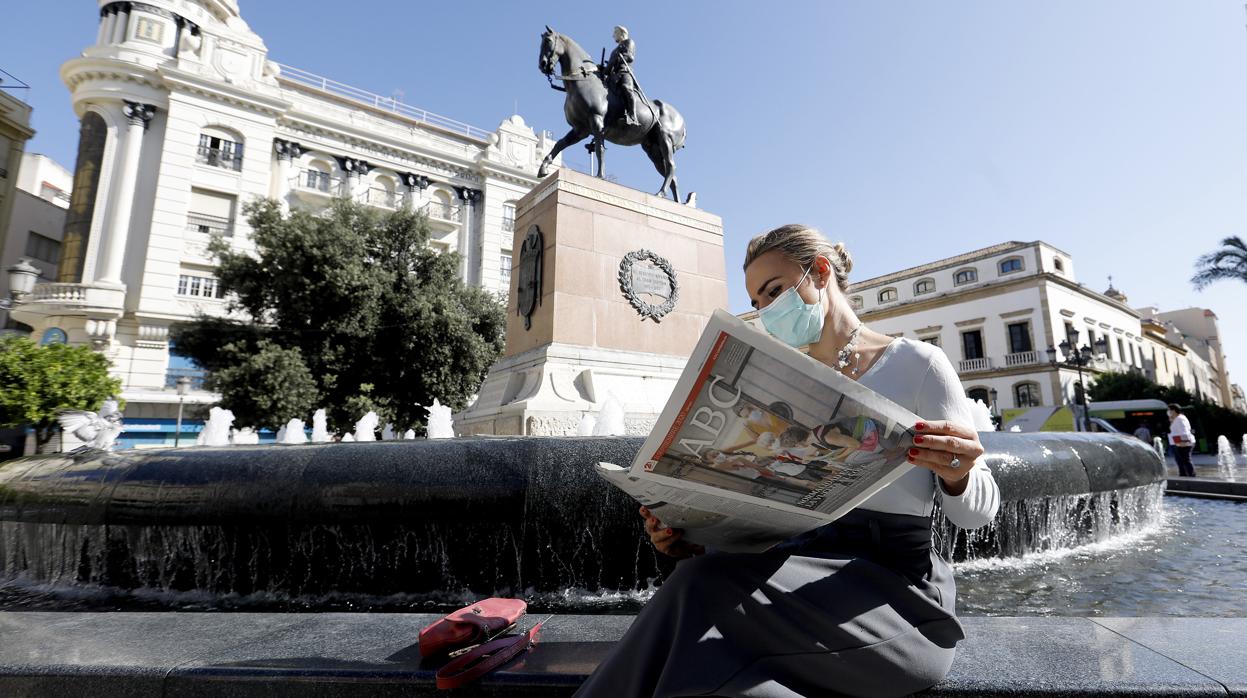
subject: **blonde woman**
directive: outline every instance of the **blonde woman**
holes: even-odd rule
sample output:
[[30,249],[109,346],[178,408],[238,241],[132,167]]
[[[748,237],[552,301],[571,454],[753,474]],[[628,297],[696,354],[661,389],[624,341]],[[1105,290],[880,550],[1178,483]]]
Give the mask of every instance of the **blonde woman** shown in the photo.
[[963,632],[955,614],[956,589],[950,566],[932,550],[930,529],[934,502],[938,500],[946,517],[961,528],[976,528],[991,522],[999,505],[999,490],[989,470],[977,462],[983,452],[959,378],[941,349],[919,341],[889,337],[862,325],[846,297],[852,261],[847,249],[805,226],[787,225],[753,239],[747,247],[744,268],[748,293],[768,333],[795,347],[808,346],[809,355],[921,416],[908,458],[913,468],[842,519],[779,544],[763,554],[708,553],[682,540],[680,531],[666,527],[642,507],[647,532],[658,551],[682,559],[610,655],[580,689],[578,696],[630,697],[717,696],[903,696],[932,686],[946,675]]

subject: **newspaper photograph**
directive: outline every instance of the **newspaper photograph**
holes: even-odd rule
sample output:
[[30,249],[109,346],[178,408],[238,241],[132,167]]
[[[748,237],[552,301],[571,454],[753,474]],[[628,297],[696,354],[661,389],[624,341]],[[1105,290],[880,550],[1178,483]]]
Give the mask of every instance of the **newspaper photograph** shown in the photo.
[[[639,500],[660,505],[650,509],[668,526],[685,528],[688,540],[702,544],[715,526],[730,539],[734,529],[748,548],[761,544],[762,532],[769,532],[771,543],[837,519],[911,468],[906,458],[917,417],[868,388],[720,310],[710,320],[658,422],[627,473],[627,487],[603,465],[598,472]],[[663,505],[689,510],[677,516],[673,509],[661,514]],[[685,525],[676,525],[675,518],[688,519]]]

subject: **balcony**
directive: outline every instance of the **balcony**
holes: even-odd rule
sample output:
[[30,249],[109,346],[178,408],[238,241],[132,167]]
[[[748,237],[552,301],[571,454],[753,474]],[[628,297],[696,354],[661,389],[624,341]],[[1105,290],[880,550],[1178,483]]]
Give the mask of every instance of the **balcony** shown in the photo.
[[312,169],[306,169],[301,172],[292,191],[302,199],[310,203],[321,205],[327,204],[334,198],[345,195],[345,182],[334,178],[328,172]]
[[991,358],[974,358],[972,359],[964,359],[959,362],[958,373],[967,373],[988,371],[993,369]]
[[51,303],[68,305],[79,304],[85,304],[89,286],[85,284],[73,283],[43,283],[35,286],[30,295],[24,302],[29,303]]
[[200,146],[197,151],[196,161],[201,164],[236,171],[241,171],[242,165],[242,154],[229,149]]
[[38,324],[44,317],[66,315],[89,315],[96,319],[119,318],[124,310],[126,290],[124,286],[113,287],[78,283],[51,282],[36,284],[30,294],[14,305],[10,312],[13,319],[31,325]]
[[229,218],[207,215],[208,214],[189,213],[187,219],[187,231],[212,235],[227,236],[233,236],[233,221]]
[[395,192],[381,187],[373,187],[368,190],[365,201],[370,205],[389,209],[393,209],[397,207],[398,198]]
[[436,202],[428,202],[422,209],[431,219],[456,223],[460,223],[461,206]]
[[1031,351],[1014,352],[1005,355],[1005,366],[1010,367],[1035,365],[1040,363],[1039,352]]

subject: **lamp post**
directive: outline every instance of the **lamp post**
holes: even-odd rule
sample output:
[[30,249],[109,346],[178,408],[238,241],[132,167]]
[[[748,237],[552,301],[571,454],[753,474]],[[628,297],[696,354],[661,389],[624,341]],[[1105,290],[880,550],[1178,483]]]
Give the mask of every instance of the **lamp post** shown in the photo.
[[7,268],[10,293],[10,297],[6,299],[0,299],[0,309],[10,309],[15,305],[21,302],[23,298],[31,292],[40,273],[39,269],[35,267],[26,259],[20,259],[16,264]]
[[189,390],[191,383],[191,379],[187,376],[179,376],[176,381],[176,391],[179,397],[178,410],[175,437],[175,448],[179,446],[182,427],[183,409],[184,399]]
[[[1079,409],[1078,417],[1075,421],[1075,430],[1080,431],[1086,430],[1086,422],[1087,406],[1083,376],[1083,369],[1093,363],[1094,357],[1092,347],[1085,345],[1078,349],[1077,344],[1080,332],[1071,328],[1068,338],[1060,342],[1059,347],[1064,358],[1061,362],[1056,360],[1056,348],[1050,346],[1046,351],[1048,355],[1050,365],[1058,367],[1063,366],[1076,369],[1078,374],[1078,381],[1075,386],[1075,403]],[[1102,336],[1094,342],[1096,348],[1101,354],[1107,349],[1107,340]]]
[[991,403],[991,415],[993,423],[997,430],[999,430],[1001,426],[1001,413],[998,407],[997,401],[998,397],[998,390],[992,387],[989,392]]

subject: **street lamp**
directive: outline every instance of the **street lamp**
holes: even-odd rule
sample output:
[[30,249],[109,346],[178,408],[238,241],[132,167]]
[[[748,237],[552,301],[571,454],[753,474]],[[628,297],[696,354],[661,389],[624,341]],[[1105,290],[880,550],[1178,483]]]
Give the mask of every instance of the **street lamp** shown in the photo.
[[191,383],[191,379],[187,376],[179,376],[176,381],[176,391],[179,397],[179,402],[175,435],[175,448],[179,446],[182,427],[183,409],[184,397],[189,391]]
[[[1059,347],[1064,358],[1061,362],[1056,360],[1056,348],[1049,346],[1046,351],[1051,366],[1064,366],[1076,369],[1078,373],[1078,381],[1075,386],[1075,404],[1079,406],[1079,415],[1075,423],[1076,430],[1081,431],[1085,430],[1085,422],[1087,411],[1085,384],[1083,380],[1083,369],[1093,363],[1094,357],[1092,347],[1085,345],[1078,349],[1077,344],[1080,332],[1072,328],[1068,333],[1068,338],[1060,342]],[[1103,337],[1094,341],[1095,349],[1103,354],[1107,347],[1107,340]]]
[[990,388],[989,393],[991,404],[991,414],[993,423],[998,430],[1001,425],[1001,413],[998,407],[997,398],[998,400],[998,390],[995,388]]
[[40,273],[39,269],[30,264],[29,260],[21,259],[18,263],[7,268],[10,292],[10,298],[0,300],[0,309],[10,309],[16,304],[22,302],[23,298],[31,292]]

